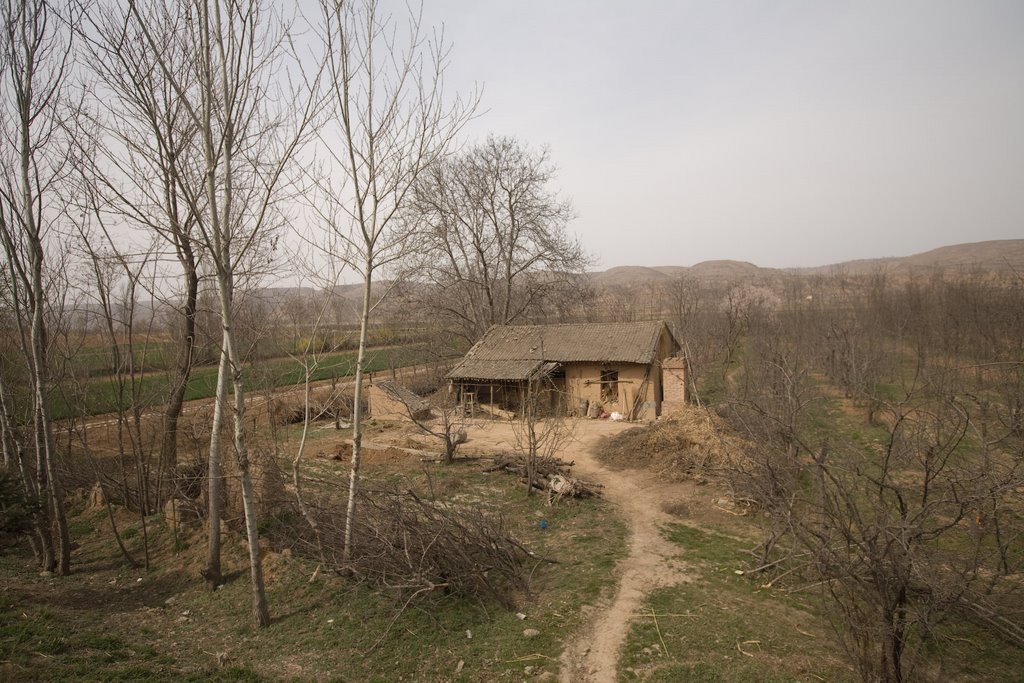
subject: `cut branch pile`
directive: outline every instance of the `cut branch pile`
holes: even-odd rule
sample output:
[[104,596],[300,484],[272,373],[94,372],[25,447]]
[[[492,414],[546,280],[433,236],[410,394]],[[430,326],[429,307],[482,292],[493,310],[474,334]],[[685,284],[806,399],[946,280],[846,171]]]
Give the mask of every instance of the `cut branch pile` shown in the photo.
[[514,593],[526,589],[527,577],[523,564],[527,558],[536,556],[509,533],[501,517],[440,502],[424,500],[409,490],[364,490],[360,496],[351,556],[348,562],[342,561],[341,532],[337,506],[309,506],[316,516],[323,545],[320,555],[327,568],[350,572],[374,584],[412,597],[437,590],[441,590],[478,600],[494,599],[507,606],[512,606]]
[[[535,487],[548,493],[550,498],[599,496],[603,488],[601,484],[571,477],[570,472],[574,462],[552,457],[537,457],[535,463]],[[515,453],[504,453],[494,457],[494,463],[482,469],[486,473],[501,471],[517,476],[522,483],[526,483],[528,475],[527,460],[524,455]]]

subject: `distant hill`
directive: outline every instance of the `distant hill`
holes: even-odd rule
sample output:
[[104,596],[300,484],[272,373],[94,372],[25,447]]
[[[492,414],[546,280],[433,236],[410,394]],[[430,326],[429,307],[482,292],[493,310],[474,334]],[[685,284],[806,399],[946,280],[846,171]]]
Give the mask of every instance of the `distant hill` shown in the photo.
[[701,279],[712,280],[726,280],[747,278],[770,274],[773,269],[762,268],[752,263],[732,260],[713,260],[697,263],[689,269],[689,274]]
[[653,281],[666,280],[671,277],[655,268],[637,266],[619,266],[600,272],[591,273],[591,283],[597,286],[622,286]]
[[1002,274],[1016,272],[1024,275],[1024,239],[1012,240],[999,240],[951,245],[904,257],[885,257],[850,261],[814,267],[779,269],[761,267],[745,261],[723,260],[706,261],[690,266],[621,266],[590,274],[592,284],[599,287],[625,286],[667,280],[686,276],[710,282],[759,279],[787,273],[808,274],[826,274],[838,271],[854,274],[869,274],[880,270],[897,275],[930,270],[940,268],[949,273],[981,271]]
[[812,273],[825,272],[841,269],[849,273],[860,274],[883,270],[897,274],[940,268],[948,272],[981,270],[985,272],[1007,274],[1015,271],[1024,274],[1024,239],[1014,240],[997,240],[945,246],[910,256],[857,260],[813,268],[791,269],[796,272]]
[[636,284],[668,280],[687,276],[709,281],[726,281],[768,275],[779,271],[759,267],[752,263],[732,260],[713,260],[699,263],[692,266],[659,266],[655,267],[629,266],[616,267],[600,272],[590,273],[591,283],[597,286],[626,286]]
[[940,266],[945,268],[978,266],[986,270],[1002,272],[1013,271],[1024,273],[1024,239],[1017,240],[1003,240],[980,242],[942,247],[904,259],[905,264],[911,266]]

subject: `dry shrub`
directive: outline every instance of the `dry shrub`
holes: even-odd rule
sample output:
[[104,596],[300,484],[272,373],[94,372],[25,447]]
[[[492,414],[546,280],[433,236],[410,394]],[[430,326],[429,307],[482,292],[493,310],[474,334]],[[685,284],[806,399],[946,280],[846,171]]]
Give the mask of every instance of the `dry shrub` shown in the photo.
[[203,496],[207,488],[208,472],[207,463],[198,459],[178,463],[173,474],[173,480],[175,495],[180,498],[189,499],[195,499]]
[[735,468],[743,450],[737,439],[729,434],[719,417],[697,408],[690,408],[682,412],[665,417],[650,425],[634,428],[604,439],[597,451],[602,462],[613,468],[649,469],[673,480],[701,478]]
[[[350,420],[353,412],[354,402],[353,388],[335,389],[328,387],[320,387],[311,391],[309,410],[311,420],[332,420],[337,419]],[[269,418],[277,425],[297,424],[303,422],[306,413],[305,398],[302,392],[298,392],[272,398],[268,404]],[[367,408],[365,396],[362,401],[364,414]]]

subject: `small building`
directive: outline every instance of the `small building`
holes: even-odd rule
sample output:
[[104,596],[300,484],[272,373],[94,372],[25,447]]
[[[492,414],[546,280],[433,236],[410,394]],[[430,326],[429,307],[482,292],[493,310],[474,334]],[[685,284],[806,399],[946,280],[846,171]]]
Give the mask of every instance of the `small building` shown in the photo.
[[447,375],[460,401],[472,409],[479,404],[487,404],[514,412],[518,411],[528,390],[533,386],[546,392],[545,406],[552,410],[577,415],[597,412],[594,406],[604,413],[619,412],[629,419],[653,418],[660,415],[664,393],[662,362],[677,353],[680,347],[665,322],[657,321],[632,323],[599,323],[521,326],[507,325],[492,327]]
[[430,417],[430,407],[429,402],[396,382],[384,380],[368,385],[368,404],[370,416],[376,420],[426,419]]

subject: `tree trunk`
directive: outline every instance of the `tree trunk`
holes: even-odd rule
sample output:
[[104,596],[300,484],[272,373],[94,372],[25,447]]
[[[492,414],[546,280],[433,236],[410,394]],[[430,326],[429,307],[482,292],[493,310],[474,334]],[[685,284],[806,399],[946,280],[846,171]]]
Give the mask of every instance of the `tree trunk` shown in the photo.
[[208,510],[209,532],[207,565],[202,573],[210,589],[216,589],[222,582],[221,559],[221,535],[222,487],[222,429],[227,396],[228,366],[228,356],[222,339],[220,361],[218,371],[215,403],[211,429],[208,469]]
[[41,270],[42,266],[42,257],[40,252],[34,259],[33,268],[33,314],[31,334],[31,343],[33,358],[33,382],[34,386],[36,450],[38,459],[37,474],[40,478],[40,495],[48,494],[49,501],[39,501],[44,505],[48,503],[51,507],[58,537],[58,558],[56,567],[61,575],[70,575],[70,558],[71,546],[63,499],[63,493],[55,463],[55,446],[53,442],[47,392],[48,385],[45,346],[45,326],[42,313],[43,302]]
[[242,365],[234,343],[232,319],[232,284],[230,274],[222,274],[218,279],[222,309],[223,341],[232,375],[234,394],[234,443],[240,475],[242,498],[250,563],[250,569],[253,593],[253,610],[258,626],[264,629],[270,625],[270,617],[266,599],[262,568],[258,529],[258,517],[255,504],[247,446],[245,423],[245,390]]
[[536,428],[537,413],[536,408],[536,393],[532,380],[528,380],[524,415],[526,422],[528,444],[526,468],[527,472],[527,495],[531,496],[534,492],[534,484],[536,480],[536,465],[538,442]]
[[199,279],[194,264],[189,266],[185,260],[191,256],[191,250],[182,260],[186,270],[185,276],[187,289],[183,312],[184,328],[178,352],[175,382],[164,413],[164,424],[160,466],[163,471],[173,478],[177,462],[177,448],[178,424],[194,360],[196,317]]
[[[58,533],[58,563],[60,574],[70,574],[70,541],[64,506],[62,491],[54,462],[55,452],[50,423],[46,350],[46,328],[43,314],[44,298],[42,275],[44,254],[40,229],[36,213],[36,201],[31,170],[33,147],[30,134],[32,124],[25,101],[20,111],[21,118],[20,129],[21,137],[20,158],[22,217],[27,232],[31,280],[27,289],[31,299],[31,311],[30,344],[32,380],[34,395],[34,414],[37,462],[37,477],[39,484],[40,504],[51,506]],[[26,73],[23,92],[32,94],[32,73]],[[52,571],[54,567],[47,565],[46,570]]]
[[[26,457],[15,431],[14,420],[7,407],[12,404],[5,384],[0,377],[0,435],[4,456],[4,465],[10,470],[17,468],[26,500],[35,501],[39,499],[37,482],[33,476]],[[33,531],[29,536],[30,543],[39,566],[46,570],[52,570],[54,559],[49,525],[41,515],[33,515]]]
[[353,445],[350,475],[349,495],[346,512],[345,531],[343,550],[343,561],[348,562],[351,556],[351,548],[355,519],[356,505],[359,483],[359,473],[361,454],[362,428],[361,422],[362,416],[362,382],[368,333],[368,325],[371,303],[372,267],[372,254],[366,260],[364,271],[363,295],[359,341],[354,390],[353,419]]

